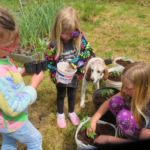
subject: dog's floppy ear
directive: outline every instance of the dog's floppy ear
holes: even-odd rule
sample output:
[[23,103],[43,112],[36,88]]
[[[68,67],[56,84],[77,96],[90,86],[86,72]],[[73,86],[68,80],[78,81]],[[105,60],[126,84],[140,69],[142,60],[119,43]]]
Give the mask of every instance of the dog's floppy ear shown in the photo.
[[85,79],[88,81],[90,81],[91,73],[91,66],[89,66],[87,71],[86,72]]
[[107,66],[104,64],[104,74],[103,79],[106,80],[108,79],[109,74]]

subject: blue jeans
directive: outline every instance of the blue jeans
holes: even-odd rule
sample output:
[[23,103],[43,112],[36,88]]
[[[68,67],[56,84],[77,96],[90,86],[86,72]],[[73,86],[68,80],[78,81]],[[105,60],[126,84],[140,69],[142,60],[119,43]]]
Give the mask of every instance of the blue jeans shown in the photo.
[[29,120],[27,120],[25,124],[24,123],[23,127],[16,131],[11,133],[2,133],[3,139],[2,146],[1,150],[17,150],[17,147],[16,142],[18,141],[27,145],[27,150],[42,150],[42,137],[38,130],[33,126]]

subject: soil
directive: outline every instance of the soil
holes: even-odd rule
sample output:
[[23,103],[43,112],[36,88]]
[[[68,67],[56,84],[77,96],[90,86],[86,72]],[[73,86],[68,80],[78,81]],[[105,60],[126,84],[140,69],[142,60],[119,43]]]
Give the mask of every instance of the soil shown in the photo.
[[[108,79],[113,81],[120,82],[121,82],[121,74],[119,75],[115,74],[115,75],[111,72],[109,72],[109,74]],[[113,74],[110,74],[111,73]]]
[[[94,132],[98,135],[95,135],[94,138],[95,140],[98,136],[103,135],[108,135],[115,136],[115,130],[111,125],[107,124],[105,124],[97,123],[96,127],[96,131]],[[78,133],[77,138],[79,140],[83,142],[81,143],[84,143],[86,145],[91,144],[89,145],[94,145],[93,142],[94,140],[86,135],[86,130],[81,131],[81,129]]]
[[98,105],[101,106],[102,103],[106,101],[106,100],[110,98],[114,95],[118,93],[113,92],[115,93],[111,94],[108,95],[106,92],[103,97],[102,95],[98,93],[95,97],[93,101]]
[[128,65],[132,63],[129,61],[124,60],[120,59],[116,61],[117,64],[118,62],[118,64],[123,66],[124,67],[128,66]]

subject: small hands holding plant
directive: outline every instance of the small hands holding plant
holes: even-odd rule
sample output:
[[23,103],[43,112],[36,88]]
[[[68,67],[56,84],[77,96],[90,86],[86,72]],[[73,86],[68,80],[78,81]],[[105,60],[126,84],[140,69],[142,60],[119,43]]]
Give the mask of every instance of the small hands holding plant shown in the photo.
[[[90,122],[86,122],[87,123],[84,123],[81,129],[81,131],[86,130],[86,132],[87,136],[93,139],[94,139],[94,135],[97,135],[93,129],[92,131],[92,128],[90,124]],[[87,116],[82,119],[84,120],[80,120],[80,122],[84,122],[88,119],[88,116]],[[87,130],[85,129],[89,129],[88,131],[88,135],[87,133]],[[96,130],[96,127],[95,128]]]
[[[108,139],[112,136],[106,135],[101,135],[94,139],[94,135],[96,135],[95,130],[96,132],[96,122],[95,121],[91,119],[90,122],[86,122],[89,124],[87,125],[82,124],[84,125],[82,126],[85,126],[86,131],[86,135],[89,137],[90,137],[94,140],[93,143],[103,144],[107,144],[108,143]],[[83,122],[88,119],[86,118],[86,116],[83,121],[82,120],[79,122]],[[93,134],[92,136],[90,135]]]
[[42,81],[43,79],[43,71],[42,71],[38,74],[34,74],[32,77],[31,82],[31,86],[36,89],[37,89],[37,88]]
[[91,133],[95,133],[93,134],[96,135],[95,130],[96,132],[96,123],[92,122],[89,122],[89,124],[87,128],[86,129],[86,134],[87,136],[92,138],[93,140],[94,139],[93,143],[104,144],[108,143],[108,140],[110,136],[106,135],[102,135],[98,136],[95,140],[93,135],[93,139],[91,136],[90,137]]
[[41,73],[32,74],[34,75],[27,73],[26,74],[25,68],[23,68],[20,70],[20,74],[23,76],[26,76],[31,75],[32,77],[31,81],[31,85],[34,89],[38,89],[37,88],[42,81],[43,79],[43,71],[39,72]]

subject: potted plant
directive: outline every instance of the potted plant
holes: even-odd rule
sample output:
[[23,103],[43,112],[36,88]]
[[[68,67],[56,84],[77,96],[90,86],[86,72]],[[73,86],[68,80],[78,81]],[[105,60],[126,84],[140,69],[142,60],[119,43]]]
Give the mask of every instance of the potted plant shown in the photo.
[[118,57],[114,59],[114,66],[117,67],[125,67],[134,62],[133,61],[133,60],[127,57]]
[[[103,87],[105,88],[101,88],[95,91],[93,94],[92,100],[94,104],[96,112],[98,109],[105,101],[113,96],[119,92],[119,90],[115,88],[109,87]],[[109,110],[99,119],[110,123],[111,123],[115,124],[116,122],[115,116],[112,114],[110,110]]]
[[106,82],[106,87],[110,87],[117,88],[119,90],[121,90],[122,85],[121,78],[121,74],[124,68],[122,67],[113,67],[109,69],[108,70],[109,74],[108,79],[104,82]]
[[108,65],[112,63],[113,59],[113,52],[114,54],[113,50],[109,51],[106,51],[101,53],[101,55],[105,57],[105,58],[109,58],[107,59],[104,60],[104,61],[106,65]]
[[[35,61],[31,61],[31,62],[24,63],[24,65],[26,72],[32,74],[41,72],[43,70],[44,72],[47,68],[47,65],[48,61],[43,60],[44,58],[44,52],[47,47],[46,42],[45,43],[46,38],[43,38],[42,40],[39,38],[37,39],[35,41],[34,40],[32,44],[33,44],[34,49],[33,53],[34,53],[38,54]],[[41,56],[40,54],[39,52],[41,52]]]
[[109,73],[108,79],[115,81],[119,81],[120,83],[121,79],[121,72],[115,70],[110,72]]
[[96,131],[94,132],[89,133],[88,137],[86,134],[86,127],[91,128],[90,123],[91,118],[87,116],[86,117],[82,119],[84,120],[80,120],[81,123],[79,125],[76,131],[75,137],[76,145],[77,143],[77,148],[78,150],[85,149],[91,149],[96,148],[93,143],[94,139],[101,135],[109,135],[116,136],[116,129],[114,125],[103,121],[102,120],[98,120],[96,126]]

